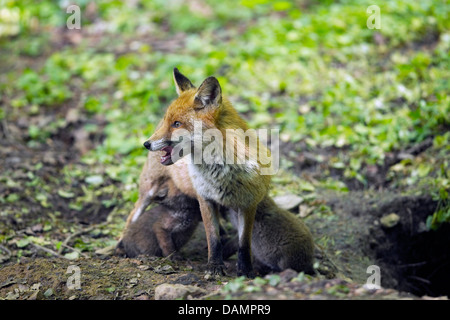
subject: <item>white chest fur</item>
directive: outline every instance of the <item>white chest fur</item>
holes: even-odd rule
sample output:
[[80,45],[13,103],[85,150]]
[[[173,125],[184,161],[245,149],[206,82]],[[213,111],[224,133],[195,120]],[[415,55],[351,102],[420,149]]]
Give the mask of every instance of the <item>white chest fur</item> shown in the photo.
[[222,205],[232,208],[242,207],[242,204],[249,203],[253,203],[255,191],[251,189],[256,187],[258,175],[257,171],[253,168],[249,169],[246,165],[226,164],[203,164],[199,165],[190,163],[188,166],[189,173],[194,187],[199,195],[208,200],[212,200]]

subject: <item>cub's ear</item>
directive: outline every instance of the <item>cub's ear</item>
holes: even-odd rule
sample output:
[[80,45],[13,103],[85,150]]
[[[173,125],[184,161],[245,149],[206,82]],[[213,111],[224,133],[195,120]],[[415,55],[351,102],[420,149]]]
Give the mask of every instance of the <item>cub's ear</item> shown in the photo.
[[183,92],[187,90],[195,88],[195,87],[188,78],[181,74],[177,68],[173,68],[173,75],[174,81],[176,88],[177,94],[179,95]]
[[222,96],[220,84],[216,78],[211,76],[205,79],[197,91],[195,98],[195,109],[201,109],[207,107],[219,107],[222,101]]
[[168,194],[168,187],[163,187],[158,190],[157,189],[156,197],[161,198],[165,198]]

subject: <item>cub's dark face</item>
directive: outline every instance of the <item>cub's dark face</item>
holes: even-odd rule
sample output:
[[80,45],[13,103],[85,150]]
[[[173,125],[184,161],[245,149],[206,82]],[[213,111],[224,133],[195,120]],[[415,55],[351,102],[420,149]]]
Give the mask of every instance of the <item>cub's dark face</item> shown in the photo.
[[199,211],[199,205],[197,199],[192,198],[181,192],[176,186],[173,180],[166,177],[164,181],[160,182],[157,189],[155,191],[155,196],[153,200],[154,202],[162,205],[174,211]]

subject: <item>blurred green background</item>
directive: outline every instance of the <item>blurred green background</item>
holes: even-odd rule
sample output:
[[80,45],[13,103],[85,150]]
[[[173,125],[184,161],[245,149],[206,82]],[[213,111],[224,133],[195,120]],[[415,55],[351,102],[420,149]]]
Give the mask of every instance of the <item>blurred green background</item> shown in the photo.
[[[153,131],[165,108],[176,95],[172,80],[172,68],[177,67],[198,86],[206,76],[215,75],[219,80],[225,94],[252,127],[280,128],[282,144],[282,172],[274,178],[273,194],[288,192],[315,194],[319,188],[344,192],[358,189],[391,188],[402,190],[418,187],[444,201],[448,198],[449,179],[450,103],[450,4],[444,0],[410,1],[269,1],[265,0],[113,1],[64,1],[0,0],[0,113],[4,151],[18,143],[37,153],[60,148],[70,155],[56,167],[56,174],[45,174],[46,162],[35,158],[27,168],[4,165],[0,179],[2,216],[14,214],[19,221],[35,210],[45,213],[41,218],[45,225],[54,225],[51,215],[64,215],[67,209],[74,215],[98,201],[105,208],[113,208],[122,221],[110,233],[117,235],[138,194],[137,181],[146,156],[142,143]],[[72,3],[81,8],[81,30],[69,30],[65,24],[71,14],[65,10]],[[381,29],[368,29],[366,9],[375,3],[381,9]],[[398,156],[423,142],[432,146],[420,157]],[[450,210],[446,206],[438,220],[450,219]]]

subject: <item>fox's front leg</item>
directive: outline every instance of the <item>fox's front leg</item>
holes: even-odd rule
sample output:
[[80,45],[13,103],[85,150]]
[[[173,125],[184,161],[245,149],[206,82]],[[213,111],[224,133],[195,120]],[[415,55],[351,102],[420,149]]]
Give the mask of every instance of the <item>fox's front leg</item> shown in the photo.
[[256,212],[256,207],[251,207],[244,209],[238,209],[238,233],[239,241],[238,254],[237,271],[238,276],[244,275],[252,279],[255,275],[253,269],[251,257],[251,242],[253,226],[255,218]]
[[156,221],[153,226],[152,229],[155,234],[157,240],[160,247],[162,251],[163,256],[166,257],[174,253],[176,250],[175,246],[173,242],[171,234],[171,230],[165,227],[163,222],[161,221]]
[[214,274],[225,275],[224,271],[224,267],[222,251],[222,246],[220,236],[219,206],[214,202],[199,198],[199,202],[202,219],[204,224],[208,247],[208,272]]

